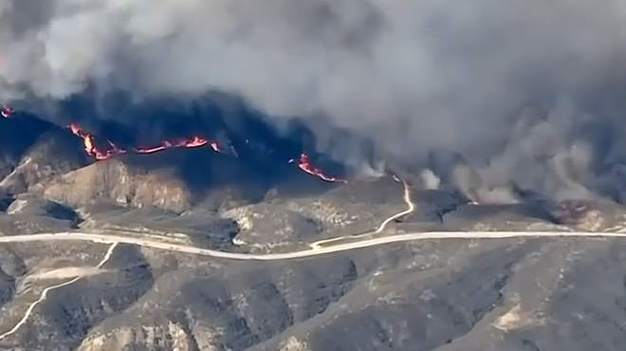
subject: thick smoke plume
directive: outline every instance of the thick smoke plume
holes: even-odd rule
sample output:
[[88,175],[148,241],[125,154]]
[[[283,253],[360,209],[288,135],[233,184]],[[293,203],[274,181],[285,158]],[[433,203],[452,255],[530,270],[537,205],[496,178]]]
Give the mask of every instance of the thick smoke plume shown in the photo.
[[100,92],[125,91],[137,99],[158,96],[194,98],[213,90],[239,96],[281,125],[289,118],[298,117],[316,132],[318,148],[350,163],[359,159],[360,148],[347,141],[337,142],[335,130],[344,130],[373,142],[379,156],[434,169],[436,176],[485,201],[516,201],[521,190],[531,190],[559,197],[585,197],[597,194],[622,199],[626,127],[626,9],[625,1],[535,0],[512,2],[497,0],[450,1],[446,0],[405,1],[395,0],[57,0],[0,0],[0,97],[15,99],[31,96],[62,100],[89,88]]

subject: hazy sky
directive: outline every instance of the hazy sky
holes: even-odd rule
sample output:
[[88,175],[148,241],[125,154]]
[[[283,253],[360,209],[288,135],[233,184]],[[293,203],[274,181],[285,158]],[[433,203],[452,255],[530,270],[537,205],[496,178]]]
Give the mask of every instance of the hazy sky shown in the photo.
[[215,90],[239,95],[279,123],[287,117],[303,118],[317,133],[321,150],[340,156],[346,152],[333,149],[333,127],[347,128],[356,135],[372,139],[381,152],[405,161],[422,160],[434,149],[458,150],[472,163],[483,184],[506,185],[511,179],[537,189],[565,188],[578,194],[605,181],[598,169],[624,156],[626,81],[626,2],[619,0],[594,1],[572,0],[529,0],[523,1],[481,0],[461,1],[437,0],[81,0],[0,0],[0,97],[7,99],[27,94],[62,99],[90,87],[104,91],[121,89],[137,97],[168,95],[191,97]]

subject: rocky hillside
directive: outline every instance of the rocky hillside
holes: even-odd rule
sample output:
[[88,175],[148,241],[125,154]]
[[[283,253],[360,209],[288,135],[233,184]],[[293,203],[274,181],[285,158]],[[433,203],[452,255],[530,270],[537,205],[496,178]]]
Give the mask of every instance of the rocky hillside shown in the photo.
[[[626,325],[626,244],[619,238],[464,240],[428,240],[389,244],[297,259],[266,261],[224,259],[134,245],[110,243],[106,241],[23,241],[0,245],[0,350],[205,350],[258,351],[515,350],[623,350]],[[147,155],[127,154],[96,162],[85,155],[82,143],[62,129],[47,124],[23,125],[17,123],[8,130],[0,128],[0,167],[0,236],[15,239],[14,235],[72,232],[95,236],[114,234],[139,239],[242,254],[278,253],[317,248],[320,240],[339,238],[346,242],[389,235],[427,231],[458,231],[533,230],[567,232],[577,230],[626,232],[626,208],[607,200],[555,200],[534,196],[511,203],[475,203],[451,184],[420,181],[420,173],[406,175],[408,188],[396,176],[354,177],[347,184],[325,182],[290,163],[275,161],[272,151],[261,154],[267,162],[203,148],[172,150]],[[410,214],[394,216],[408,209],[406,194],[415,208]]]
[[63,175],[46,187],[44,191],[44,196],[50,199],[75,206],[91,204],[101,200],[108,200],[124,206],[130,205],[136,207],[153,206],[179,212],[189,209],[192,201],[191,193],[182,180],[177,177],[174,172],[168,171],[149,172],[144,169],[132,167],[122,160],[114,159],[103,162],[99,162]]
[[623,313],[626,290],[622,281],[626,246],[610,240],[581,240],[574,241],[550,240],[510,240],[483,242],[464,242],[400,244],[305,260],[267,263],[249,263],[196,257],[119,245],[104,267],[93,269],[107,251],[107,245],[79,244],[28,244],[2,248],[0,291],[2,310],[0,329],[5,330],[23,314],[25,305],[36,297],[43,287],[65,281],[76,270],[88,272],[80,281],[51,293],[19,331],[0,341],[0,348],[16,350],[309,350],[524,350],[547,349],[588,350],[600,339],[603,350],[621,350],[625,317]]
[[4,177],[0,182],[0,187],[6,191],[15,194],[21,193],[31,190],[37,191],[46,187],[49,182],[55,178],[66,174],[87,165],[88,161],[86,157],[75,140],[72,140],[64,131],[54,130],[40,136],[32,146],[25,150],[20,159]]

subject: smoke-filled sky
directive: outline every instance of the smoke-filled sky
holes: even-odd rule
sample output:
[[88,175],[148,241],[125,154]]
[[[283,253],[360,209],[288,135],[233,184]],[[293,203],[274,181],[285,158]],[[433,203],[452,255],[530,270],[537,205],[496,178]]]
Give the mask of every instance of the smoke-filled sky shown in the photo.
[[407,162],[426,162],[434,149],[458,152],[472,165],[472,171],[457,167],[449,176],[461,187],[480,188],[484,198],[509,198],[509,184],[568,197],[586,196],[589,191],[606,193],[615,198],[621,196],[621,166],[614,166],[626,153],[623,141],[626,131],[626,1],[606,0],[601,3],[586,0],[466,1],[436,0],[71,0],[0,0],[0,96],[5,99],[34,96],[61,100],[90,88],[100,91],[124,91],[137,98],[157,96],[196,97],[212,90],[237,95],[281,125],[286,118],[299,117],[317,133],[320,150],[350,158],[358,151],[337,149],[331,130],[341,128],[373,141],[381,154]]

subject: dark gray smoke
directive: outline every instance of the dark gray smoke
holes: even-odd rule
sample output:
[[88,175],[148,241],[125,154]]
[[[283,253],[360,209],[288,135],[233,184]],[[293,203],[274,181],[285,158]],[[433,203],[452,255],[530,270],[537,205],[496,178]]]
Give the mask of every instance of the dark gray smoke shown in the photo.
[[319,149],[355,165],[361,161],[360,148],[348,142],[336,143],[337,127],[373,141],[379,156],[434,168],[428,161],[439,152],[459,153],[459,158],[436,176],[447,179],[482,201],[516,201],[518,188],[547,193],[559,197],[587,197],[594,193],[621,200],[624,151],[626,83],[626,4],[621,0],[606,0],[601,3],[579,0],[532,0],[513,2],[498,0],[451,1],[447,0],[404,1],[394,0],[51,0],[0,0],[0,93],[6,99],[34,96],[61,100],[90,88],[101,92],[123,90],[137,99],[156,96],[195,97],[212,90],[238,95],[282,125],[288,117],[299,117],[316,132]]

